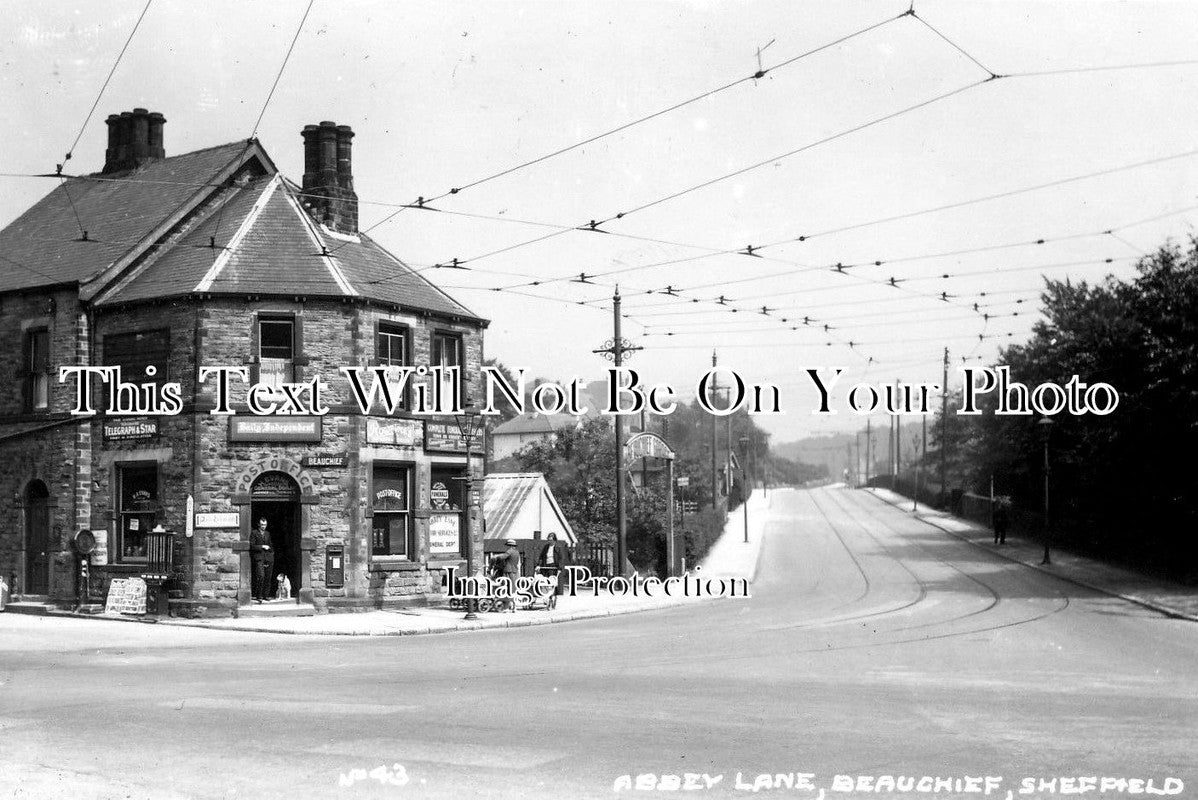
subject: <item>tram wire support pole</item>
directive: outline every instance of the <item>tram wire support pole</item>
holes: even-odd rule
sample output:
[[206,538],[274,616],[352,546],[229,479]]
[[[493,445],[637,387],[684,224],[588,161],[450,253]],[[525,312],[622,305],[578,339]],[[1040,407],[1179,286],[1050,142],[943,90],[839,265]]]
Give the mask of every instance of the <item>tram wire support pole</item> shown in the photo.
[[[615,487],[617,519],[615,564],[613,566],[613,575],[624,576],[627,559],[627,523],[625,494],[626,470],[624,459],[624,436],[622,415],[616,413],[614,417],[615,435],[616,483]],[[617,284],[613,296],[613,336],[603,346],[592,351],[612,361],[616,367],[622,366],[625,359],[643,348],[623,338],[621,327],[621,298]]]
[[[466,534],[467,544],[466,553],[467,559],[466,572],[469,579],[474,579],[476,562],[473,536],[476,514],[481,513],[474,502],[472,460],[472,444],[474,436],[482,430],[482,419],[470,398],[466,397],[464,401],[461,414],[455,415],[454,419],[465,445],[465,474],[462,478],[466,512]],[[477,620],[478,598],[467,596],[465,620]],[[485,449],[484,451],[484,469],[485,467]]]

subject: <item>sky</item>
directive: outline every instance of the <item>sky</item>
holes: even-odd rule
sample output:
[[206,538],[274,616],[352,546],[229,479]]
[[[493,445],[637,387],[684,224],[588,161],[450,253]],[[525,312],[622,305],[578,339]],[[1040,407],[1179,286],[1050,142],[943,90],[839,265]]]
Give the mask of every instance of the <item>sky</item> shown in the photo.
[[[52,189],[51,180],[11,176],[53,171],[83,129],[66,172],[92,172],[103,166],[107,115],[140,106],[165,114],[167,155],[257,136],[286,176],[302,177],[302,126],[328,119],[354,128],[354,174],[363,229],[487,320],[486,354],[538,377],[599,379],[608,363],[592,352],[612,337],[611,296],[620,285],[624,336],[643,348],[629,361],[647,384],[668,383],[689,398],[715,353],[748,382],[778,385],[785,414],[757,419],[779,442],[863,425],[844,405],[844,390],[856,383],[939,382],[945,347],[954,365],[994,363],[1001,346],[1026,340],[1045,278],[1093,281],[1133,275],[1136,260],[1169,239],[1187,240],[1198,211],[1198,64],[1160,64],[1193,59],[1198,4],[1183,2],[914,2],[847,2],[381,2],[316,0],[300,28],[308,2],[152,2],[103,94],[100,89],[146,4],[142,2],[8,2],[0,42],[0,226]],[[820,396],[804,370],[842,368],[836,416],[812,415]],[[654,118],[575,148],[578,143],[653,114]],[[272,98],[266,100],[298,28],[299,33]],[[435,209],[394,211],[423,197]],[[667,108],[735,82],[731,87],[662,114]],[[457,257],[468,270],[437,268]],[[1136,63],[1153,67],[1089,71]]]

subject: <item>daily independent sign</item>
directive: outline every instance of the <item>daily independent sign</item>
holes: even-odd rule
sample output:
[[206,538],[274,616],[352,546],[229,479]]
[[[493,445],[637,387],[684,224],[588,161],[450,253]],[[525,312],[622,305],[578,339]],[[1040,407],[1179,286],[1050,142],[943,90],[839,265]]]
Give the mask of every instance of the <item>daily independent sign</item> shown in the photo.
[[233,442],[253,442],[272,441],[295,442],[321,442],[321,416],[236,417],[232,415],[229,419],[229,440]]

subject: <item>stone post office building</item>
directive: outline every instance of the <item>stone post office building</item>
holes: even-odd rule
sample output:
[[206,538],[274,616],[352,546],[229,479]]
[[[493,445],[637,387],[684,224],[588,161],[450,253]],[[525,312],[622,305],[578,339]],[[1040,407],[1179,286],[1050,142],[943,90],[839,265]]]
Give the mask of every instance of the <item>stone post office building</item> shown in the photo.
[[[149,534],[160,527],[173,533],[172,611],[192,615],[226,615],[250,602],[249,531],[264,517],[275,543],[275,575],[288,575],[297,602],[316,611],[426,603],[443,597],[444,568],[482,551],[481,521],[466,490],[466,448],[453,418],[413,416],[410,394],[396,413],[361,415],[338,368],[355,365],[458,365],[466,394],[477,398],[485,322],[358,230],[350,128],[326,122],[303,127],[304,173],[300,186],[282,176],[258,140],[240,141],[167,158],[164,150],[164,116],[138,109],[111,117],[103,172],[65,180],[0,233],[0,327],[7,380],[0,384],[0,569],[19,594],[73,603],[78,578],[72,540],[80,530],[94,531],[98,544],[91,573],[92,599],[102,599],[110,579],[145,572]],[[61,365],[118,365],[129,384],[180,383],[183,412],[172,416],[72,416],[73,387],[57,380]],[[215,380],[198,382],[200,366],[245,366],[251,382],[308,381],[320,375],[330,386],[326,416],[256,417],[234,401],[234,416],[213,416]],[[98,385],[93,393],[102,412],[106,391]],[[234,397],[244,399],[244,384],[233,380]],[[471,458],[471,471],[481,475],[481,458]]]

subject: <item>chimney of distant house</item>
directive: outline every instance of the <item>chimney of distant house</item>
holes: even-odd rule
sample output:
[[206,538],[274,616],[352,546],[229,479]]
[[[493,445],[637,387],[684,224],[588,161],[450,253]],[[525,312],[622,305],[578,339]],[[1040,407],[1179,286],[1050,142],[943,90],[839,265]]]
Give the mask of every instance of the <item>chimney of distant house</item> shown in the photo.
[[157,112],[152,113],[143,108],[136,108],[131,112],[110,115],[106,120],[108,127],[108,143],[103,173],[112,173],[134,169],[152,159],[165,158],[163,139],[163,126],[166,121],[163,115]]
[[330,229],[344,234],[355,234],[358,230],[358,200],[353,188],[352,165],[352,139],[354,134],[349,125],[338,125],[330,121],[323,121],[317,125],[306,125],[301,132],[304,142],[303,203],[316,220]]

